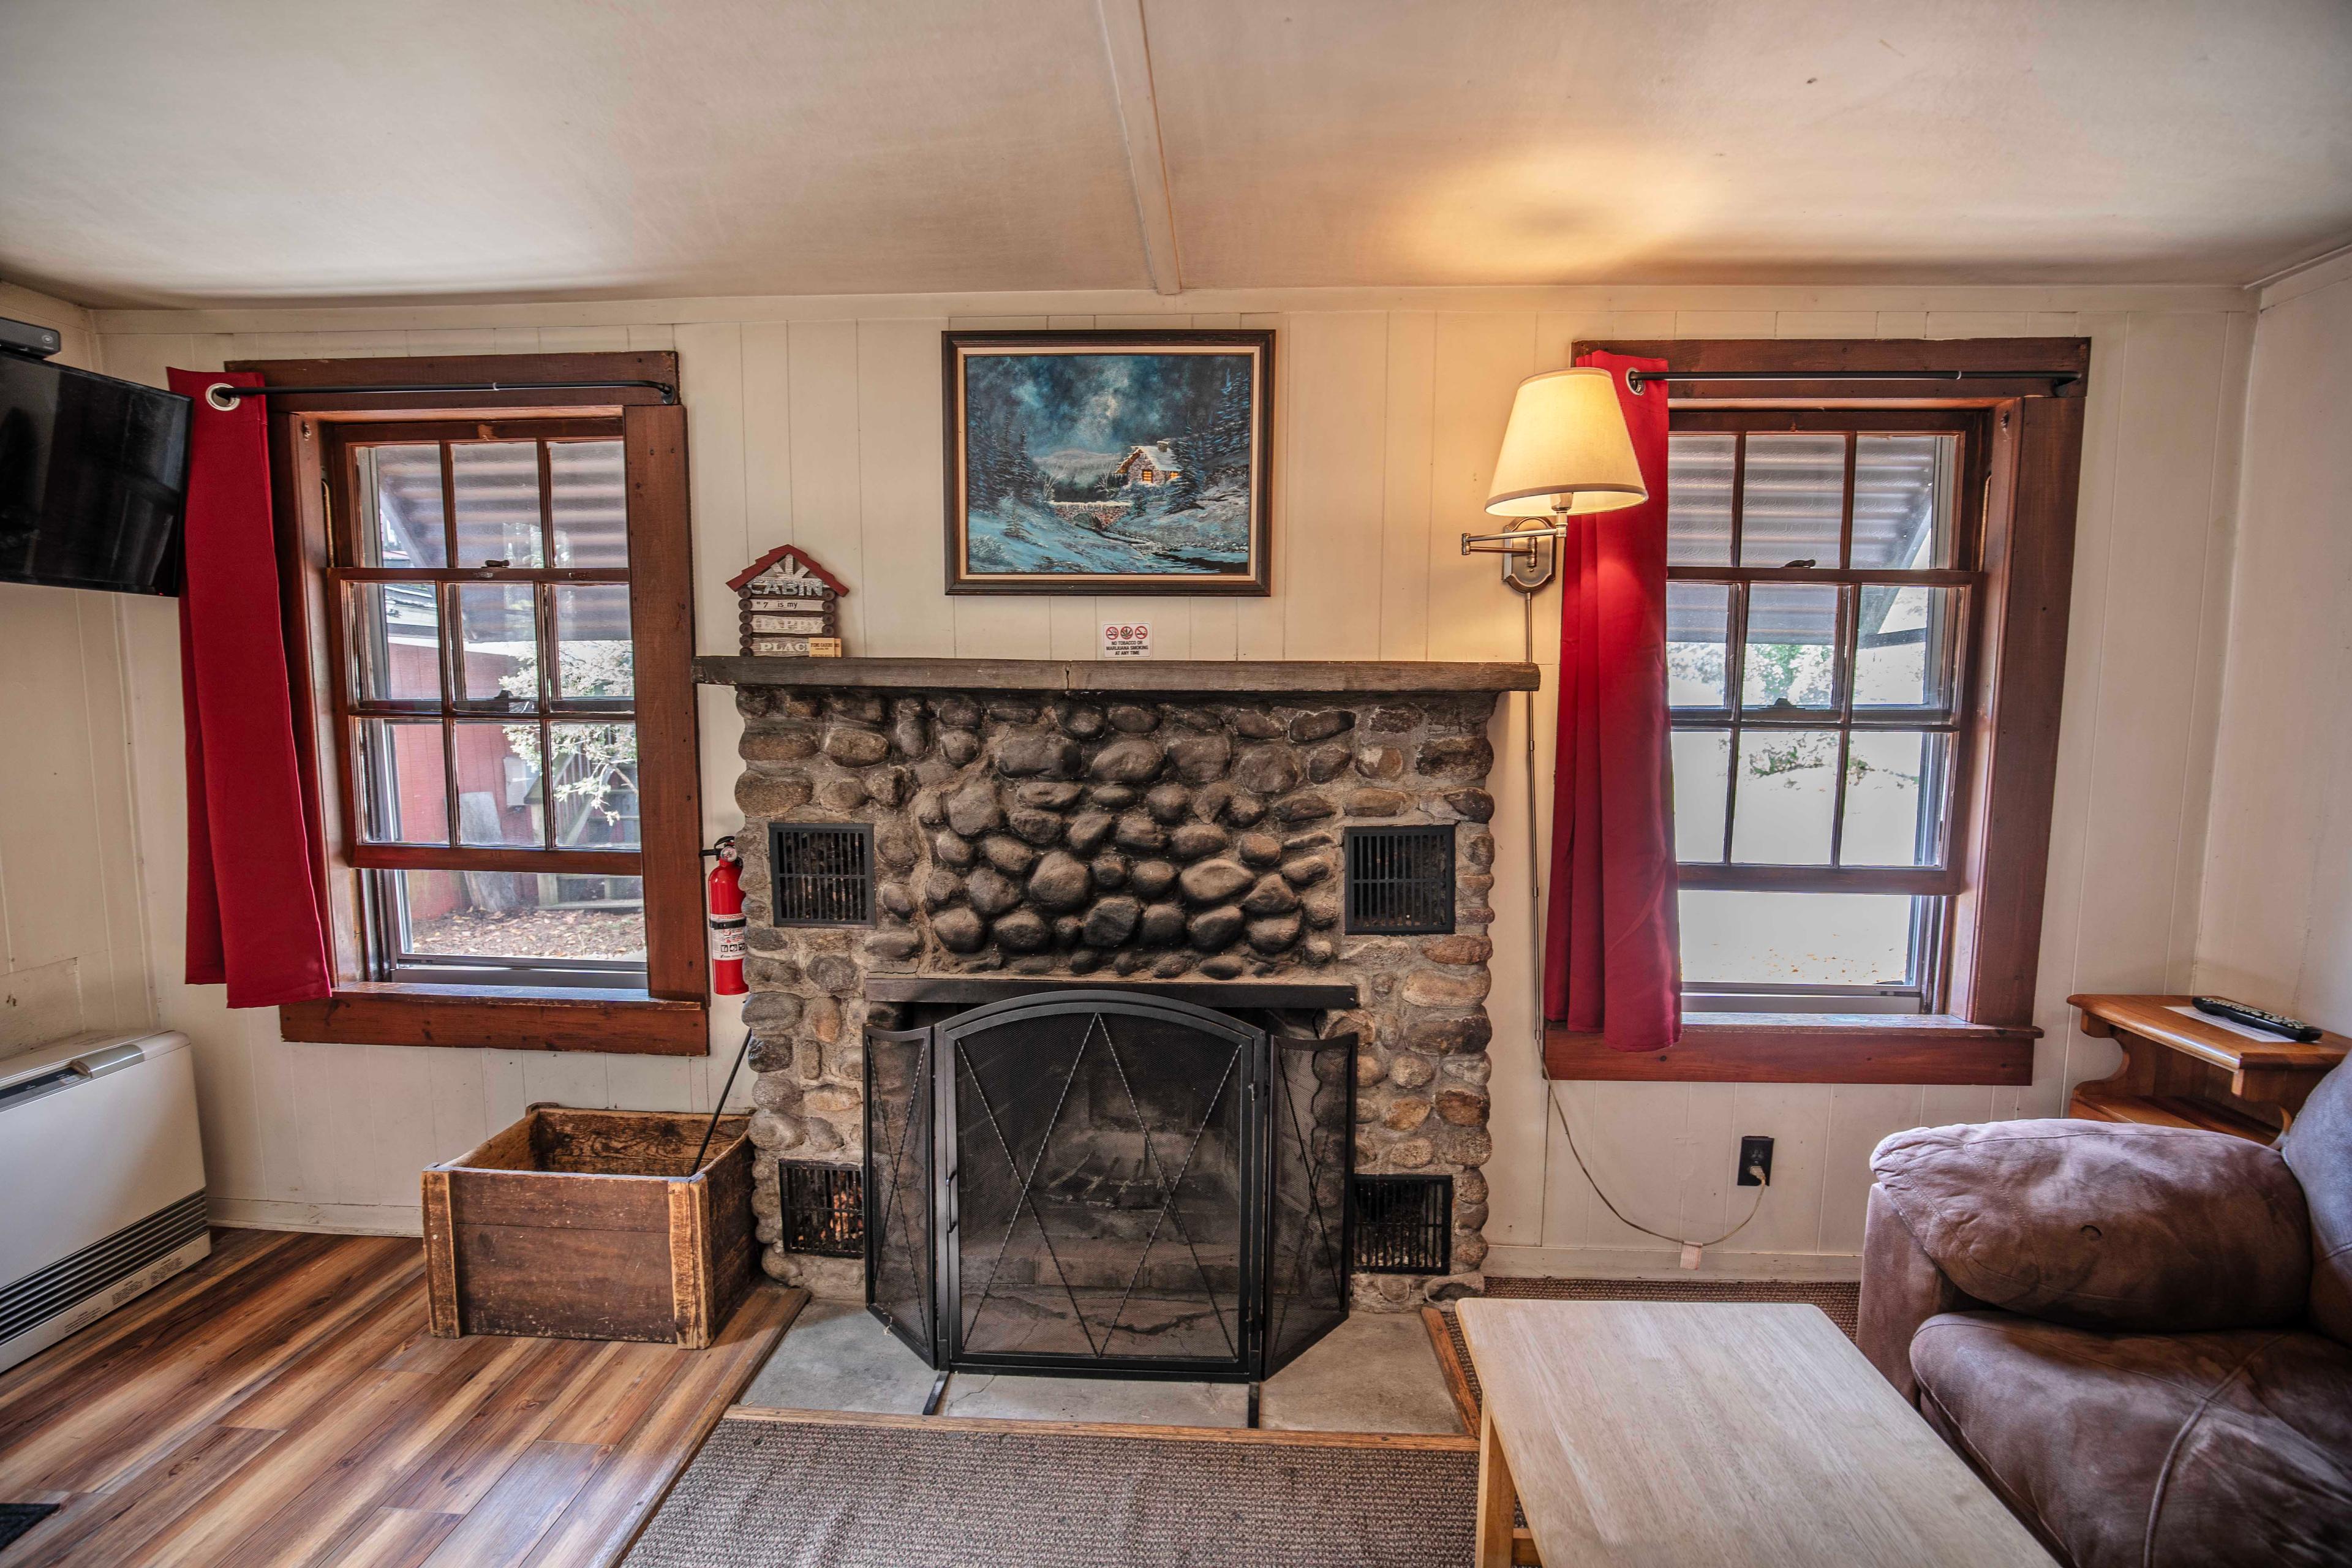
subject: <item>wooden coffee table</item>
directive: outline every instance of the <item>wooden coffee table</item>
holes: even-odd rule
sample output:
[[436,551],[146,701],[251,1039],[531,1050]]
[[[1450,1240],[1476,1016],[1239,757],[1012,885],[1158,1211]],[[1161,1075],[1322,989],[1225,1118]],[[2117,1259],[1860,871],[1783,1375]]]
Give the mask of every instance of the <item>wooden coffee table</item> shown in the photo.
[[2052,1558],[1822,1311],[1803,1305],[1471,1300],[1459,1303],[1460,1321],[1483,1394],[1477,1568],[1513,1563],[1513,1502],[1524,1510],[1530,1534],[1516,1559],[1567,1568],[1595,1564],[1675,1564],[1678,1568],[2051,1568]]

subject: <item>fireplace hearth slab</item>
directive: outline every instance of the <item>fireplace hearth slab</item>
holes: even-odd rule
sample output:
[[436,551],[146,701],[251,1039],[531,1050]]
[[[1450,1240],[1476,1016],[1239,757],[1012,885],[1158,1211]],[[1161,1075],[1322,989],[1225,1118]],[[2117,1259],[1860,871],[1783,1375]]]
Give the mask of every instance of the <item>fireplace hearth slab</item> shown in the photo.
[[804,1308],[737,1402],[751,1406],[901,1415],[922,1415],[938,1374],[856,1303],[813,1300]]
[[1092,693],[1138,692],[1265,696],[1356,694],[1397,697],[1435,693],[1534,691],[1541,685],[1538,665],[1454,661],[1062,660],[931,658],[772,658],[708,656],[695,659],[696,679],[703,684],[832,689]]
[[1274,1430],[1458,1435],[1463,1429],[1426,1329],[1417,1314],[1357,1312],[1262,1385],[1260,1426]]
[[1247,1426],[1248,1390],[1245,1384],[1163,1380],[1031,1376],[959,1371],[951,1376],[939,1413],[945,1416],[1066,1423],[1240,1428]]

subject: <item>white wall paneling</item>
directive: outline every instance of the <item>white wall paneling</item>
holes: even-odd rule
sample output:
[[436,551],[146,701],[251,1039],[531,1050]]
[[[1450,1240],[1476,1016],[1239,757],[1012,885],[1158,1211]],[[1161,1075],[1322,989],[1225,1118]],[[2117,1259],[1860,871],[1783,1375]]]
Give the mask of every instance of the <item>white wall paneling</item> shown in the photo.
[[[7,737],[7,765],[0,768],[0,1051],[51,1041],[87,1030],[135,1030],[153,1021],[132,815],[128,697],[120,616],[124,595],[0,583],[0,734]],[[99,366],[99,343],[88,311],[62,301],[0,282],[0,315],[53,328],[62,338],[57,362],[86,370]]]
[[[268,353],[490,351],[526,330],[545,348],[676,346],[683,364],[693,467],[698,647],[721,652],[736,637],[724,578],[773,543],[796,542],[851,583],[844,632],[856,653],[1092,658],[1097,616],[1150,614],[1160,658],[1517,658],[1522,611],[1487,559],[1459,556],[1456,535],[1484,526],[1485,481],[1516,382],[1591,336],[2089,334],[2095,349],[2038,1023],[2047,1030],[2032,1089],[1564,1083],[1555,1089],[1587,1163],[1631,1219],[1705,1240],[1746,1216],[1753,1192],[1732,1185],[1739,1135],[1773,1135],[1777,1174],[1751,1224],[1704,1260],[1708,1272],[1832,1276],[1854,1269],[1870,1148],[1887,1132],[1924,1121],[2054,1113],[2068,1082],[2105,1070],[2106,1046],[2074,1036],[2062,999],[2072,990],[2185,984],[2202,850],[2251,300],[2222,289],[1638,288],[956,296],[99,314],[108,368],[153,381],[163,365]],[[1277,331],[1276,595],[1266,599],[947,597],[940,563],[940,329],[1149,324],[1272,327]],[[413,1229],[417,1163],[458,1151],[535,1100],[707,1106],[741,1035],[722,1027],[715,1057],[687,1061],[283,1044],[270,1015],[237,1016],[178,984],[177,679],[168,619],[138,609],[127,636],[146,901],[164,1019],[197,1037],[216,1192],[228,1214],[252,1219]],[[1535,1070],[1524,755],[1528,704],[1512,696],[1497,709],[1494,1098],[1490,1268],[1593,1274],[1673,1268],[1675,1250],[1613,1220],[1571,1160]],[[735,713],[725,692],[702,694],[706,826],[732,829]],[[1546,591],[1532,606],[1547,690],[1534,706],[1539,800],[1548,800],[1559,595]],[[408,1108],[338,1131],[338,1108],[387,1095]]]
[[2352,1032],[2352,812],[2346,809],[2346,779],[2352,774],[2352,636],[2346,632],[2346,608],[2352,599],[2352,258],[2342,258],[2267,289],[2254,341],[2239,528],[2204,870],[2206,894],[2196,947],[2195,985]]

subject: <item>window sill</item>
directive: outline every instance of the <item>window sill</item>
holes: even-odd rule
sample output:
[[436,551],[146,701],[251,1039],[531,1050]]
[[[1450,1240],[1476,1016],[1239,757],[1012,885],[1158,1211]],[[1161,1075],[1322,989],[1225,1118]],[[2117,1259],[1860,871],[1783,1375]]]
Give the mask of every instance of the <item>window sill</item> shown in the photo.
[[1544,1052],[1546,1076],[1557,1079],[1784,1083],[1916,1084],[2016,1087],[2031,1084],[2036,1027],[1980,1025],[1946,1015],[1779,1014],[1726,1013],[1689,1016],[1681,1042],[1668,1050],[1631,1052],[1610,1049],[1597,1035],[1548,1026]]
[[701,1056],[708,1052],[708,1008],[701,999],[659,999],[641,991],[529,990],[509,987],[473,987],[350,982],[339,984],[330,999],[279,1007],[281,1035],[289,1041],[683,1056]]

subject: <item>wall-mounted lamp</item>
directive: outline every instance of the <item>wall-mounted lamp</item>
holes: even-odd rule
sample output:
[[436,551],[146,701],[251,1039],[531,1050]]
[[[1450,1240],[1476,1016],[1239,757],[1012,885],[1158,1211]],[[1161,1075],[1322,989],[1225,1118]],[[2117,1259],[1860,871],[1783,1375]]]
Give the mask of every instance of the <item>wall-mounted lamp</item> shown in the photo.
[[1498,455],[1486,511],[1518,521],[1502,533],[1461,536],[1461,552],[1500,554],[1504,582],[1524,593],[1532,593],[1552,578],[1568,517],[1639,505],[1648,498],[1610,370],[1598,367],[1579,367],[1532,375],[1519,384]]

